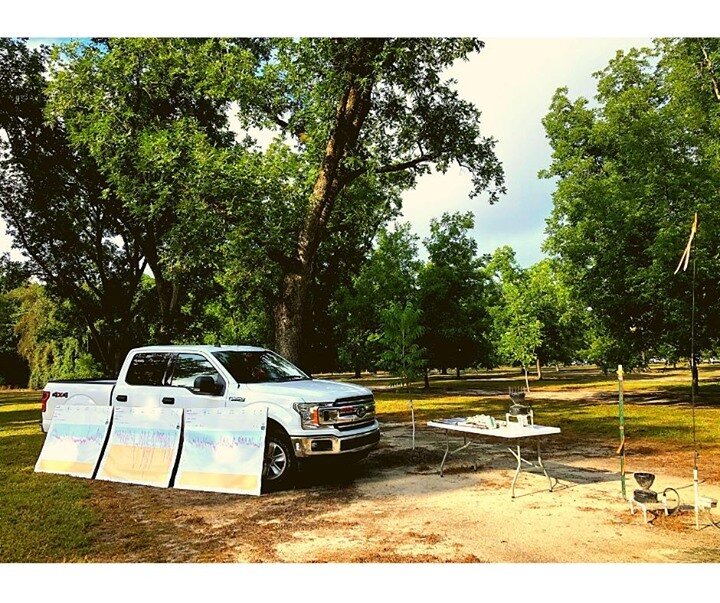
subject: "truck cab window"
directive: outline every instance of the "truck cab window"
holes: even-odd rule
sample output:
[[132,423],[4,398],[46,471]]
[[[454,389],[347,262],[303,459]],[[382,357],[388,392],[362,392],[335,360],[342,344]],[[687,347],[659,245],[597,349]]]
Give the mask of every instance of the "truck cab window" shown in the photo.
[[201,376],[208,376],[212,377],[216,384],[217,389],[215,393],[220,394],[224,388],[224,381],[217,371],[208,360],[201,355],[188,353],[181,353],[176,356],[172,372],[170,383],[171,386],[184,387],[196,393],[195,390],[195,380]]
[[162,386],[168,362],[170,358],[170,354],[164,353],[139,353],[134,356],[128,369],[126,377],[126,382],[131,385],[143,385]]
[[240,351],[224,351],[213,352],[213,356],[218,359],[238,383],[253,383],[276,382],[300,380],[307,380],[311,378],[282,357],[270,351],[250,352]]

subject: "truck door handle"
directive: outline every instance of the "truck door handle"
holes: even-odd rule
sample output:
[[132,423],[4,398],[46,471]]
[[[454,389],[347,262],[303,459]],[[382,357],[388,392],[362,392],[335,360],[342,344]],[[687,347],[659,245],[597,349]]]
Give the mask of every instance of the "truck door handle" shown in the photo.
[[175,400],[173,397],[165,397],[163,398],[162,399],[162,403],[165,404],[174,404]]
[[122,402],[126,402],[127,400],[127,395],[117,395],[116,397],[116,401]]

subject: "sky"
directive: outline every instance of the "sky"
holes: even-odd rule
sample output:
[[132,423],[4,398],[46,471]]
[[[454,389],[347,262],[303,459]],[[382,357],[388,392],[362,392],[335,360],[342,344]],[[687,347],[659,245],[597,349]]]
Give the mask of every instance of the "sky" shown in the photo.
[[[541,121],[547,112],[552,95],[558,87],[567,86],[571,96],[593,97],[595,90],[594,72],[604,67],[617,50],[652,44],[650,38],[485,38],[485,48],[469,60],[452,66],[447,75],[457,79],[457,89],[462,97],[472,102],[482,111],[481,132],[497,139],[496,152],[504,167],[507,193],[492,207],[482,198],[471,199],[467,196],[471,188],[469,174],[454,166],[445,174],[435,173],[421,177],[416,188],[404,193],[402,221],[410,222],[414,232],[422,238],[428,236],[430,220],[441,216],[443,212],[472,211],[475,217],[474,235],[477,241],[479,253],[491,253],[500,246],[509,245],[515,249],[520,265],[528,266],[543,258],[542,247],[546,219],[552,208],[553,181],[537,179],[537,172],[550,164],[551,153]],[[0,252],[10,251],[11,241],[0,218]],[[12,250],[12,257],[20,260],[20,252]]]
[[456,64],[448,74],[458,80],[458,90],[462,97],[472,102],[482,111],[481,132],[497,139],[496,152],[504,166],[507,194],[492,206],[481,198],[469,199],[470,176],[457,167],[444,174],[433,174],[422,178],[415,189],[406,193],[403,200],[403,219],[411,223],[414,231],[422,237],[428,236],[430,220],[446,211],[473,211],[475,218],[474,235],[477,241],[479,253],[491,253],[503,244],[512,246],[521,265],[528,266],[543,258],[541,248],[544,237],[545,221],[551,211],[554,182],[537,178],[538,171],[549,166],[552,154],[541,121],[547,112],[552,95],[558,87],[567,86],[571,96],[593,97],[596,91],[593,73],[606,66],[617,50],[650,45],[650,38],[632,38],[485,39],[485,49],[468,61]]

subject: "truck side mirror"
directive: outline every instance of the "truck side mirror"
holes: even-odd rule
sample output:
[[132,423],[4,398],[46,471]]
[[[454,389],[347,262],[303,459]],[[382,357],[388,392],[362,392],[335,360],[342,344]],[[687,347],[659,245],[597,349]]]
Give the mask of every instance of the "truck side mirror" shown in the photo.
[[202,375],[195,378],[193,388],[197,393],[203,394],[216,395],[216,385],[215,380],[210,376],[206,375]]

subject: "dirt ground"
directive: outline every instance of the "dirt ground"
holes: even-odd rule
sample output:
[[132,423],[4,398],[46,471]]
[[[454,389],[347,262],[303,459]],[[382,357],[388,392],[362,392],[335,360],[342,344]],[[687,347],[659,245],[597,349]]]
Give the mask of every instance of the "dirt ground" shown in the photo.
[[[636,487],[631,471],[650,470],[658,474],[654,489],[672,486],[679,489],[684,505],[680,513],[667,517],[661,515],[650,525],[644,525],[641,514],[630,515],[628,504],[621,499],[617,457],[613,450],[572,446],[561,439],[549,440],[543,456],[548,472],[558,480],[554,492],[547,492],[548,482],[541,473],[521,472],[514,501],[509,494],[515,460],[500,442],[474,447],[449,458],[444,478],[437,473],[445,446],[441,434],[421,424],[418,428],[416,451],[412,451],[409,424],[384,424],[381,447],[355,467],[317,467],[302,474],[296,489],[254,497],[160,489],[95,481],[95,503],[105,518],[99,529],[97,551],[87,557],[93,561],[365,562],[720,562],[720,532],[701,514],[701,530],[695,530],[692,508],[691,458],[675,464],[660,456],[635,454],[628,462],[628,490]],[[720,489],[715,482],[701,484],[702,495],[720,498]]]

